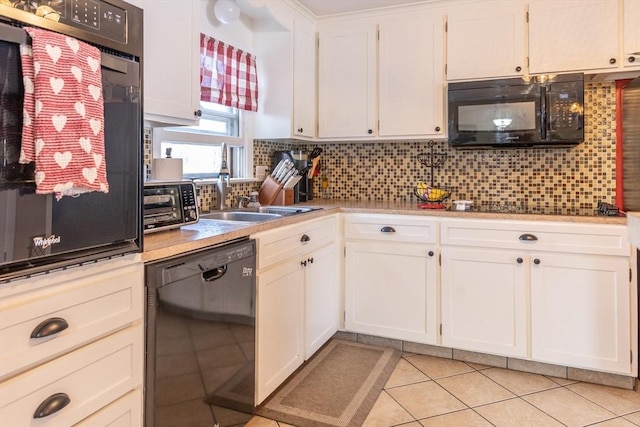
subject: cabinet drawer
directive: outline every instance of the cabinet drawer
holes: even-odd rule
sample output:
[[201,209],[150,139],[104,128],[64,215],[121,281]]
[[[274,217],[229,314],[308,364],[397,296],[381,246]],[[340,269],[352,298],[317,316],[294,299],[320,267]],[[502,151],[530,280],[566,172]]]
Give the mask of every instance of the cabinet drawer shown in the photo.
[[[0,425],[16,427],[27,426],[69,426],[82,420],[138,386],[142,384],[142,366],[144,353],[142,323],[122,331],[37,367],[27,372],[0,383]],[[56,412],[37,420],[33,418],[37,408],[48,399],[59,393],[64,393],[70,400],[69,404]]]
[[433,218],[421,216],[401,215],[357,214],[353,214],[345,216],[345,239],[385,240],[399,242],[432,243],[437,243],[437,221]]
[[[143,266],[140,262],[125,267],[90,275],[25,294],[0,300],[0,380],[4,379],[100,338],[143,318]],[[44,338],[31,338],[32,333],[43,323],[51,325],[56,321],[69,326]],[[53,274],[65,275],[63,271]]]
[[136,389],[85,419],[79,423],[74,425],[74,427],[92,427],[96,426],[115,427],[135,427],[142,426],[143,417],[142,412],[142,393],[140,389]]
[[628,256],[630,251],[626,226],[619,225],[592,224],[561,222],[545,222],[478,220],[451,220],[441,221],[441,243],[445,245],[457,245],[494,248],[506,248],[547,251]]
[[338,236],[337,223],[337,216],[333,215],[330,217],[311,221],[257,234],[253,236],[256,240],[258,253],[257,266],[259,271],[295,255],[301,255],[301,251],[308,252],[314,250],[332,242],[335,242]]

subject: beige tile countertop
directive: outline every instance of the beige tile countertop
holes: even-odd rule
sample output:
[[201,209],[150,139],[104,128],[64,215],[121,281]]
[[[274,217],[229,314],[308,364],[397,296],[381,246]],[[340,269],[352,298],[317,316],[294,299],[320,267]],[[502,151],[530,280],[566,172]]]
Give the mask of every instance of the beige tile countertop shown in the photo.
[[[201,219],[198,223],[173,230],[144,234],[144,250],[142,258],[147,263],[172,257],[248,236],[255,233],[328,215],[338,212],[418,215],[442,217],[547,221],[555,221],[627,225],[627,218],[621,217],[511,213],[504,213],[444,210],[419,208],[415,202],[379,202],[328,200],[316,200],[312,202],[302,203],[295,206],[323,208],[311,212],[258,223],[229,222],[206,219]],[[640,224],[640,213],[637,218]]]

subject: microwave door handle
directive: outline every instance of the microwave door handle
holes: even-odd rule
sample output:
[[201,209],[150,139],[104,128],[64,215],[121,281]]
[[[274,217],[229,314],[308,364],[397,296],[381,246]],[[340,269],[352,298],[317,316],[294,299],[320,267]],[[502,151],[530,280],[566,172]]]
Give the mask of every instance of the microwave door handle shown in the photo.
[[546,87],[541,87],[540,90],[540,132],[542,141],[547,139],[547,125],[548,121],[547,112],[547,92]]

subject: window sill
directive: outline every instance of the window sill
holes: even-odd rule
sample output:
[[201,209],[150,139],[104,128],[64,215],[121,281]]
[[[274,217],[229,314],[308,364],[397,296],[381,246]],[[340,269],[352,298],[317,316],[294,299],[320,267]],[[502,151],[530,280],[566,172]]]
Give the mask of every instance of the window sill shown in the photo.
[[[212,185],[218,183],[218,178],[214,178],[200,179],[197,178],[192,180],[196,186],[208,185]],[[230,181],[231,184],[249,183],[259,181],[255,178],[231,178]]]

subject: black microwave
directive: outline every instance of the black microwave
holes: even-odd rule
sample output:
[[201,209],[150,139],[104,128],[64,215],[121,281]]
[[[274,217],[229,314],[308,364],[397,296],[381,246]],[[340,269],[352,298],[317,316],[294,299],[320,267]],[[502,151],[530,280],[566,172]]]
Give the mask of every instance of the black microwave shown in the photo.
[[581,73],[550,76],[528,76],[520,78],[452,83],[448,85],[448,110],[449,144],[455,148],[464,148],[571,147],[584,141],[584,77]]

